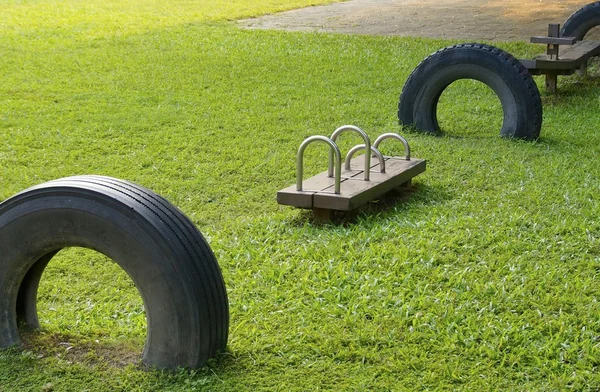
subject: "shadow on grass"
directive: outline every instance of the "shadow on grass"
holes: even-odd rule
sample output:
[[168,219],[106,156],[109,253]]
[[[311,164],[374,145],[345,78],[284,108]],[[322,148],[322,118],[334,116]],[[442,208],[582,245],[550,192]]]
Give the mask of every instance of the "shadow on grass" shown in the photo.
[[355,224],[361,224],[367,219],[379,218],[384,219],[410,209],[418,207],[436,204],[452,198],[451,194],[441,187],[437,187],[421,183],[417,183],[407,187],[399,187],[364,205],[354,210],[348,212],[340,211],[332,211],[329,220],[317,219],[311,210],[304,210],[289,222],[293,225],[302,226],[308,223],[320,226],[334,225],[338,226],[340,225],[347,226]]
[[124,339],[119,341],[106,343],[98,339],[60,333],[50,333],[42,330],[25,327],[20,327],[20,334],[23,345],[14,349],[31,353],[36,359],[53,358],[65,361],[69,363],[77,363],[91,367],[102,365],[117,368],[123,368],[132,365],[139,368],[145,368],[141,361],[144,342],[140,339]]
[[404,126],[403,131],[404,134],[430,137],[434,139],[443,140],[445,139],[450,140],[476,140],[489,139],[510,140],[501,136],[499,128],[492,131],[486,130],[474,131],[466,134],[463,132],[450,128],[443,128],[439,131],[434,132],[432,131],[419,130],[413,126]]
[[89,368],[96,368],[131,369],[139,371],[156,371],[168,374],[182,373],[188,376],[216,376],[220,373],[226,373],[241,360],[237,355],[227,349],[208,361],[205,366],[197,369],[191,369],[183,368],[168,370],[157,369],[142,363],[142,355],[144,344],[143,339],[123,339],[112,342],[104,342],[98,339],[65,333],[53,333],[25,326],[19,326],[22,345],[2,350],[7,354],[25,357],[38,361],[49,359],[58,360],[67,364],[77,364]]
[[593,100],[597,99],[597,93],[596,89],[600,87],[600,74],[594,71],[594,74],[588,74],[584,76],[575,75],[563,76],[558,80],[561,82],[558,86],[556,95],[544,89],[541,90],[542,102],[544,106],[558,106],[572,103],[571,100],[588,99]]

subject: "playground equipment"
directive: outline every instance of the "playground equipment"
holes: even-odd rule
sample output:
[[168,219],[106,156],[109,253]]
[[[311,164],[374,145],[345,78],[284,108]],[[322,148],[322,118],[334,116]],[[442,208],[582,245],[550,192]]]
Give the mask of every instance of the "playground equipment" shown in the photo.
[[[277,203],[313,210],[316,218],[322,220],[327,220],[330,215],[331,211],[351,211],[393,189],[410,184],[413,177],[425,171],[426,167],[426,160],[411,158],[410,147],[407,141],[401,136],[394,133],[386,133],[379,136],[372,145],[369,138],[362,129],[351,125],[346,125],[335,130],[330,138],[323,136],[312,136],[304,140],[298,149],[296,167],[296,184],[281,190],[277,193]],[[303,181],[303,158],[305,149],[311,144],[317,142],[326,143],[329,147],[328,170]],[[344,132],[356,132],[362,137],[364,144],[357,145],[350,149],[346,156],[343,170],[341,152],[335,141]],[[387,139],[392,139],[402,142],[405,157],[396,157],[384,156],[379,150],[380,143]],[[360,150],[365,150],[365,154],[352,160],[353,156]],[[372,163],[372,154],[376,161]]]
[[[600,41],[582,40],[589,31],[600,24],[600,2],[595,2],[585,6],[570,16],[561,29],[559,24],[550,24],[547,37],[531,37],[531,42],[547,44],[547,53],[533,59],[518,60],[508,53],[490,45],[472,43],[455,45],[439,50],[422,61],[411,74],[403,87],[398,106],[398,117],[401,124],[426,132],[441,133],[437,118],[437,105],[443,91],[453,82],[460,79],[475,79],[489,86],[499,98],[503,112],[503,123],[500,132],[501,136],[535,141],[539,137],[542,121],[542,105],[539,91],[531,75],[546,75],[546,87],[552,94],[556,92],[558,75],[568,75],[575,72],[586,73],[589,58],[600,55]],[[570,45],[567,49],[558,50],[561,45]]]
[[[528,69],[532,75],[545,75],[545,85],[547,90],[553,93],[557,92],[557,75],[570,75],[576,72],[583,74],[587,73],[588,62],[590,58],[600,55],[600,41],[594,40],[583,40],[589,31],[600,24],[600,2],[593,2],[581,8],[568,17],[561,30],[560,24],[549,24],[547,36],[535,36],[530,38],[531,43],[547,44],[546,54],[538,56],[533,59],[524,59],[520,60]],[[560,46],[568,46],[561,50]]]
[[0,314],[0,349],[21,344],[18,328],[19,323],[39,329],[36,305],[37,291],[43,271],[53,256],[66,247],[75,246],[93,249],[107,255],[125,270],[134,282],[143,299],[147,320],[147,337],[142,359],[145,364],[158,368],[199,367],[225,347],[228,339],[229,312],[226,289],[218,264],[209,246],[195,226],[184,214],[165,199],[147,189],[129,182],[102,176],[78,176],[51,181],[28,189],[0,203]]
[[460,79],[473,79],[478,80],[490,87],[499,98],[503,111],[503,124],[500,132],[501,136],[531,140],[538,138],[542,122],[542,104],[539,91],[532,77],[523,64],[509,53],[493,46],[484,44],[470,43],[450,46],[439,50],[422,61],[409,76],[402,90],[398,107],[398,118],[403,125],[415,127],[415,129],[436,134],[441,132],[437,119],[437,105],[443,91],[453,82]]

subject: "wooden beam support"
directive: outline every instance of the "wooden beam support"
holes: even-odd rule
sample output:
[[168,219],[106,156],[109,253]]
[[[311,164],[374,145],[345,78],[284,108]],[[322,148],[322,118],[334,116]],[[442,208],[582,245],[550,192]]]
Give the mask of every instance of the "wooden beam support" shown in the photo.
[[555,74],[546,74],[545,85],[546,89],[553,94],[555,94],[557,90],[557,75]]

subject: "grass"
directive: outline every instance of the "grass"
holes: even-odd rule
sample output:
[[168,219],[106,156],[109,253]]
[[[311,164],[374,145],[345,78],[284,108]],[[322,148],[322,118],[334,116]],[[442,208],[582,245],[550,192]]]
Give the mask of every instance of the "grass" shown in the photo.
[[[427,55],[451,42],[438,40],[241,30],[227,21],[301,3],[288,1],[268,4],[217,2],[206,7],[179,0],[166,10],[157,2],[105,2],[65,0],[56,8],[49,2],[7,2],[0,25],[0,200],[39,182],[75,174],[102,174],[128,179],[153,189],[181,208],[207,237],[221,265],[229,293],[231,318],[229,350],[202,370],[168,372],[142,369],[137,359],[146,334],[143,305],[129,278],[104,256],[79,248],[63,250],[50,264],[42,280],[38,301],[42,332],[24,331],[25,349],[0,350],[0,389],[9,391],[132,390],[283,390],[598,390],[600,386],[600,284],[600,208],[598,203],[600,91],[597,67],[588,78],[561,77],[558,96],[544,95],[544,121],[541,139],[534,143],[499,139],[498,101],[481,83],[466,81],[449,86],[440,103],[440,122],[447,132],[442,138],[408,132],[414,156],[428,159],[428,171],[416,179],[412,190],[396,200],[386,199],[368,206],[354,221],[341,225],[314,225],[308,213],[275,204],[275,191],[294,183],[294,153],[305,136],[331,133],[337,126],[349,123],[362,127],[373,137],[388,131],[400,132],[395,113],[399,92],[412,69]],[[322,148],[307,150],[306,175],[324,171]],[[500,45],[518,57],[529,57],[541,48],[520,43],[507,43]],[[358,142],[350,135],[339,138],[344,149]],[[383,146],[389,155],[402,152],[392,142]]]

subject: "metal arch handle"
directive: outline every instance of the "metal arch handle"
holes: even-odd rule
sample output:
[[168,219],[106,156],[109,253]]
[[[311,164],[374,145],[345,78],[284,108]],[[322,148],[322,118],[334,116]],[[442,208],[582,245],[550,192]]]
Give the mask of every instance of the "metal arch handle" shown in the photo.
[[[355,145],[348,153],[345,159],[345,170],[350,170],[351,159],[356,152],[366,148],[367,147],[363,144],[359,145]],[[382,154],[378,149],[371,145],[371,153],[378,158],[381,170],[380,171],[381,173],[385,173],[385,160]],[[365,154],[365,159],[366,156],[371,154]]]
[[[367,134],[361,129],[355,126],[351,125],[346,125],[338,128],[332,133],[331,140],[334,142],[340,134],[347,131],[351,131],[359,133],[363,139],[366,146],[367,150],[371,150],[371,143],[369,138]],[[364,173],[364,180],[369,182],[370,178],[370,154],[365,154]],[[329,159],[329,175],[332,176],[333,166],[333,156],[330,150]]]
[[[303,173],[303,158],[305,150],[309,144],[319,141],[327,143],[331,147],[329,153],[330,160],[333,160],[334,153],[336,160],[335,165],[334,194],[340,194],[341,184],[341,153],[337,145],[331,139],[324,136],[311,136],[303,141],[298,150],[297,157],[296,181],[297,179],[296,187],[297,191],[302,191]],[[333,163],[330,164],[328,177],[333,177]]]
[[386,133],[381,135],[377,138],[373,144],[373,145],[376,149],[382,141],[386,139],[393,138],[398,140],[401,141],[404,147],[405,153],[405,158],[406,160],[410,160],[410,147],[408,143],[405,138],[395,133]]

